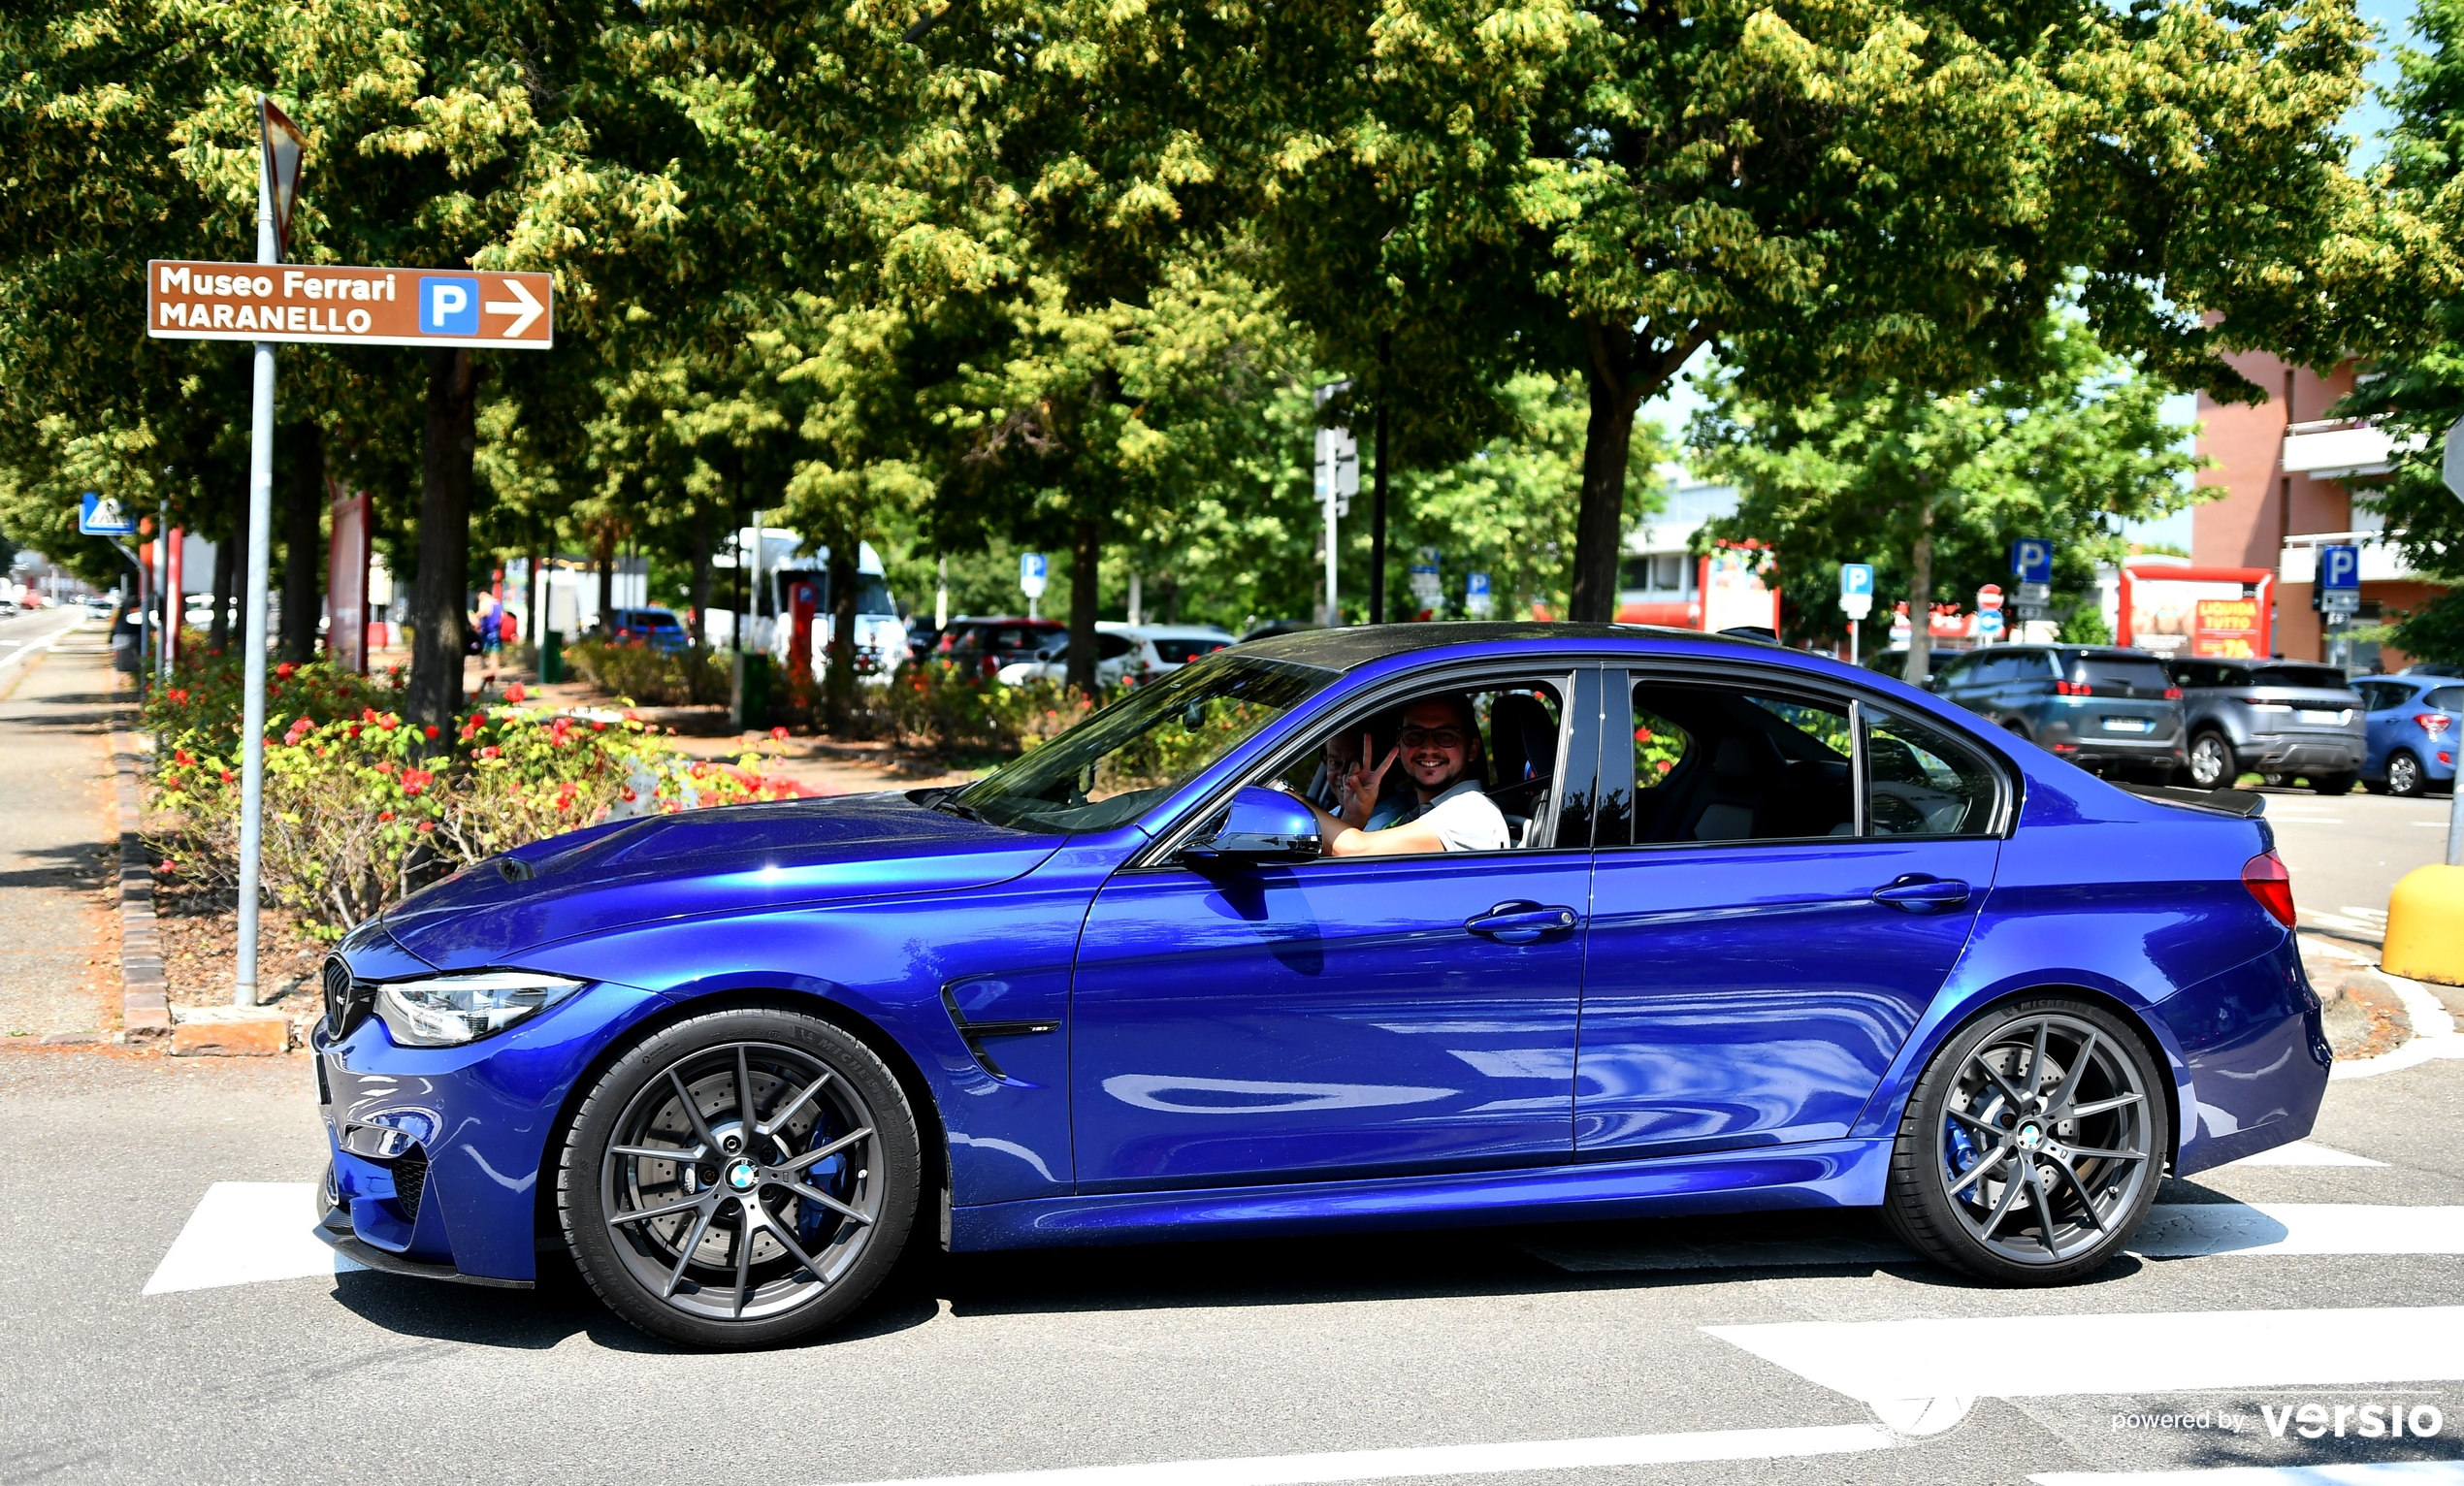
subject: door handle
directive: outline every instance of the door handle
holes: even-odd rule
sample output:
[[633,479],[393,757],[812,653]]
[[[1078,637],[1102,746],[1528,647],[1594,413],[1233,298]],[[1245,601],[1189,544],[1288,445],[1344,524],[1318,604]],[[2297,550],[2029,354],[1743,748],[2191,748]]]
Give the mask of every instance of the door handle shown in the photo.
[[1524,899],[1497,904],[1488,912],[1466,919],[1464,926],[1469,932],[1488,937],[1505,944],[1519,945],[1536,942],[1545,933],[1572,929],[1577,921],[1575,911],[1565,906],[1542,906]]
[[1969,885],[1962,881],[1937,879],[1922,874],[1907,874],[1873,891],[1872,901],[1906,911],[1920,913],[1951,909],[1966,903],[1971,891]]

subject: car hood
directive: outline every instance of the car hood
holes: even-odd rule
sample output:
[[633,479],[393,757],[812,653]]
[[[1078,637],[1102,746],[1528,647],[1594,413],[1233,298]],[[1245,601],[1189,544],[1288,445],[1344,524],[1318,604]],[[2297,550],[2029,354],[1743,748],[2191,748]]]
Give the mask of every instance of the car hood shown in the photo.
[[953,817],[891,793],[749,804],[619,822],[538,842],[461,871],[411,896],[382,918],[383,928],[407,952],[445,970],[503,965],[527,950],[583,935],[663,920],[771,909],[860,897],[979,888],[1024,874],[1049,856],[1065,838],[1021,832]]

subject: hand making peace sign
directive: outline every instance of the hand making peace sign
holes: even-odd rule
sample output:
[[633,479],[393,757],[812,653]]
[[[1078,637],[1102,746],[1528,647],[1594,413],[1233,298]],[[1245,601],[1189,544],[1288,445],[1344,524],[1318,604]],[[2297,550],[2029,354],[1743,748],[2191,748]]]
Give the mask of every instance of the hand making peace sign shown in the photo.
[[1399,747],[1391,750],[1373,769],[1367,762],[1374,753],[1374,736],[1364,731],[1359,761],[1338,784],[1342,807],[1338,817],[1358,827],[1365,827],[1378,800],[1384,776],[1399,755]]

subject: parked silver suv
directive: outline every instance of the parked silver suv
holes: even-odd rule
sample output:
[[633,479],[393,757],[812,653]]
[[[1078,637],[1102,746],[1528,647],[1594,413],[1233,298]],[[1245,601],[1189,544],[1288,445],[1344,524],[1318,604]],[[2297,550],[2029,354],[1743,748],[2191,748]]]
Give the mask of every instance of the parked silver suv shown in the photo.
[[2256,771],[2273,784],[2303,778],[2320,794],[2346,794],[2359,778],[2367,751],[2365,704],[2339,668],[2329,665],[2279,661],[2187,659],[2167,661],[2167,669],[2182,691],[2189,738],[2186,770],[2188,784],[2205,789],[2227,789],[2242,772]]

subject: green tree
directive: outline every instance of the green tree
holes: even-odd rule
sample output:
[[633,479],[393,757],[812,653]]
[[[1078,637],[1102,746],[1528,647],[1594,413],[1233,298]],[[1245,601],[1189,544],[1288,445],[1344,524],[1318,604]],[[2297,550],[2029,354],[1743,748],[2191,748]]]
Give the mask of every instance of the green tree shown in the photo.
[[2188,430],[2163,420],[2164,384],[2106,352],[2075,315],[2056,314],[2035,326],[2034,377],[1996,381],[1945,397],[1886,377],[1784,404],[1757,396],[1747,379],[1731,373],[1714,382],[1714,401],[1695,421],[1691,436],[1700,469],[1741,488],[1739,509],[1710,528],[1711,536],[1757,539],[1778,549],[1786,618],[1793,639],[1827,642],[1844,630],[1834,605],[1841,563],[1872,563],[1878,596],[1906,595],[1913,624],[1905,676],[1920,684],[1929,671],[1927,606],[1990,583],[2008,584],[2008,545],[2021,536],[2042,537],[2056,546],[2055,606],[2092,600],[2094,565],[2123,555],[2116,522],[2160,516],[2201,498],[2185,483],[2198,461],[2182,446]]

